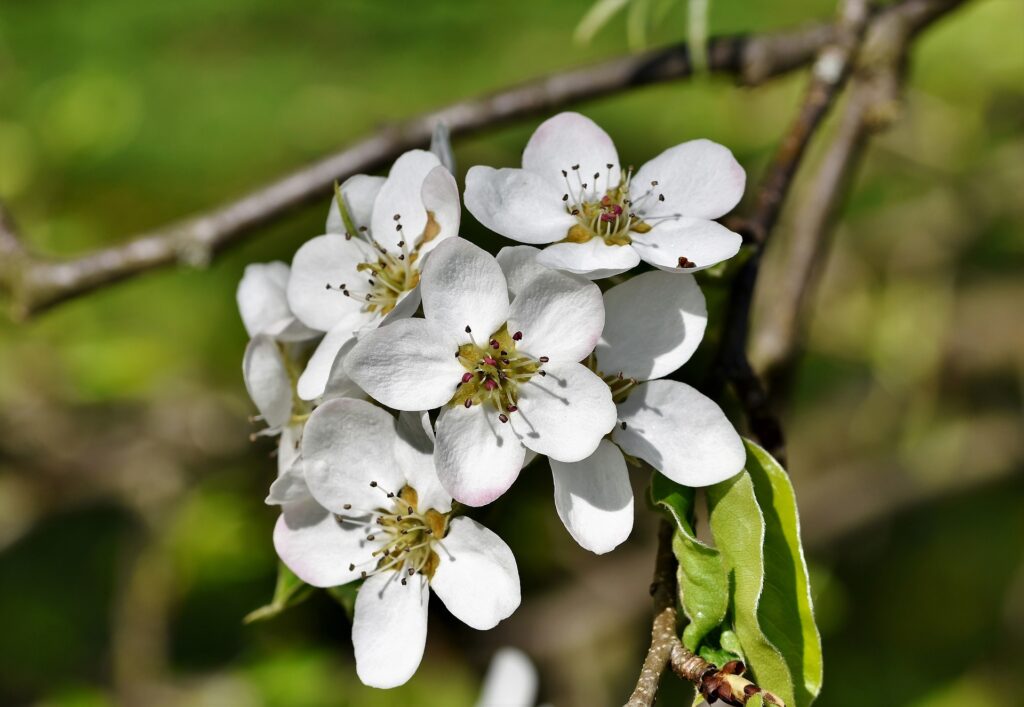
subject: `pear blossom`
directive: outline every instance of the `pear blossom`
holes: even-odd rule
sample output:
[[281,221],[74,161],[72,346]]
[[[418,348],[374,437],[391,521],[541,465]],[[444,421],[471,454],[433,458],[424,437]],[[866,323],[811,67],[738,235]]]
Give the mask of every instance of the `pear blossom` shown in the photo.
[[245,329],[251,338],[261,334],[266,334],[280,341],[301,341],[315,338],[319,333],[310,329],[297,320],[288,305],[286,291],[291,269],[286,263],[275,261],[268,263],[256,263],[247,265],[237,290],[236,298]]
[[453,177],[431,151],[411,150],[398,158],[386,178],[355,174],[338,187],[327,218],[326,233],[304,243],[295,254],[287,287],[287,302],[300,323],[325,334],[299,380],[298,393],[303,399],[312,400],[322,395],[336,360],[353,341],[356,333],[393,319],[411,316],[419,305],[417,286],[426,255],[443,240],[457,235],[461,216],[458,189]]
[[508,283],[498,262],[485,251],[459,238],[438,245],[425,266],[420,284],[425,318],[402,320],[363,334],[344,360],[350,378],[376,400],[394,409],[413,411],[439,408],[434,456],[441,484],[456,500],[474,507],[492,502],[511,486],[523,465],[527,449],[564,462],[577,462],[591,455],[617,420],[610,390],[595,373],[579,363],[595,348],[604,325],[604,311],[599,288],[581,278],[547,268],[525,283],[509,305]]
[[309,411],[308,407],[303,401],[295,399],[292,378],[289,372],[290,363],[286,357],[281,344],[268,334],[257,334],[247,345],[243,359],[243,377],[247,392],[260,413],[259,418],[268,426],[257,435],[264,436],[279,435],[277,459],[279,476],[286,475],[298,459],[298,449],[304,420]]
[[467,174],[464,198],[468,210],[488,229],[526,244],[549,244],[538,257],[542,264],[597,279],[628,271],[642,260],[669,272],[695,272],[736,255],[742,238],[713,220],[728,213],[739,201],[745,188],[745,172],[727,148],[705,139],[688,141],[666,150],[636,170],[622,168],[612,139],[592,119],[567,111],[550,118],[536,129],[524,150],[521,169],[496,169],[484,166],[473,166]]
[[[557,513],[572,536],[582,547],[599,554],[612,550],[630,535],[634,516],[634,501],[624,453],[642,459],[676,482],[694,487],[714,484],[741,471],[746,457],[740,438],[716,403],[684,383],[661,380],[684,364],[696,350],[706,329],[707,313],[704,296],[693,276],[653,271],[632,278],[604,292],[605,323],[600,341],[586,363],[608,384],[617,407],[618,425],[590,456],[576,463],[550,459]],[[537,249],[527,246],[505,248],[496,256],[506,275],[512,296],[522,284],[547,269],[538,262]]]
[[384,688],[401,685],[415,673],[424,652],[430,588],[455,616],[473,628],[488,629],[510,615],[520,604],[520,586],[516,562],[509,548],[498,536],[470,518],[451,516],[452,500],[440,484],[433,463],[433,441],[426,414],[402,413],[398,420],[370,402],[337,398],[319,406],[308,419],[301,445],[306,488],[281,505],[282,512],[274,531],[274,546],[282,561],[302,580],[316,587],[331,587],[363,579],[355,604],[352,634],[358,677],[367,685]]

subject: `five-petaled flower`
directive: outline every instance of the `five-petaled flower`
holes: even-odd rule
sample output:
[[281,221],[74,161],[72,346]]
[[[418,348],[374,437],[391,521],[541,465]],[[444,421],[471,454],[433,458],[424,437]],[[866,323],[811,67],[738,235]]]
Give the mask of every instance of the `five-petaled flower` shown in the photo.
[[287,290],[288,303],[297,318],[308,327],[326,333],[299,380],[298,394],[309,401],[322,395],[336,359],[361,329],[377,326],[388,319],[412,316],[420,302],[416,292],[422,266],[428,253],[442,241],[457,235],[460,221],[459,191],[453,177],[432,153],[414,149],[397,158],[387,178],[360,175],[349,178],[338,188],[328,216],[325,234],[307,241],[295,254]]
[[425,319],[404,319],[364,334],[346,357],[345,367],[352,380],[383,404],[399,410],[428,410],[440,407],[435,458],[441,482],[456,500],[474,507],[492,502],[509,488],[521,470],[527,449],[568,463],[588,457],[615,424],[615,410],[610,390],[597,375],[578,362],[593,350],[604,326],[604,310],[599,289],[594,284],[572,275],[547,269],[528,280],[510,304],[506,278],[496,259],[468,241],[453,239],[436,247],[424,269],[421,287]]
[[658,268],[674,272],[694,272],[734,256],[740,247],[741,237],[714,221],[729,212],[740,200],[745,186],[745,172],[727,148],[707,140],[692,140],[668,149],[636,170],[621,168],[616,149],[608,134],[587,117],[569,112],[554,116],[536,128],[523,153],[522,169],[496,169],[477,165],[468,171],[464,196],[466,207],[483,225],[504,236],[528,244],[551,244],[537,257],[545,265],[597,279],[625,272],[643,260]]
[[338,398],[317,407],[307,423],[302,442],[304,478],[281,504],[282,513],[274,530],[274,544],[280,558],[300,579],[316,587],[331,587],[363,579],[355,604],[352,634],[358,676],[367,685],[386,688],[403,684],[415,673],[424,652],[430,587],[453,615],[475,629],[489,629],[513,613],[520,603],[520,585],[516,562],[508,546],[495,534],[468,517],[451,517],[451,497],[442,489],[433,466],[433,441],[425,415],[403,412],[398,420],[370,402]]

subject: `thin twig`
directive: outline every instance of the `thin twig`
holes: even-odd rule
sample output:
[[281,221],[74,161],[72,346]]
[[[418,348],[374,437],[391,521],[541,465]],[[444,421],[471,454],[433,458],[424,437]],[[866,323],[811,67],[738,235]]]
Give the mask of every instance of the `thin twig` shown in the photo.
[[[0,288],[12,296],[16,317],[27,318],[61,302],[149,270],[178,263],[204,264],[217,252],[228,247],[256,229],[328,193],[334,181],[383,166],[408,149],[427,145],[438,122],[446,124],[454,138],[525,117],[641,86],[685,78],[693,72],[685,43],[640,54],[622,57],[585,68],[563,72],[476,99],[462,101],[384,129],[336,153],[278,179],[220,207],[161,228],[135,236],[123,243],[63,262],[32,254],[21,260],[19,272],[0,270]],[[779,33],[725,36],[712,39],[709,44],[710,71],[731,76],[750,86],[807,64],[821,47],[833,39],[834,28],[826,23]]]

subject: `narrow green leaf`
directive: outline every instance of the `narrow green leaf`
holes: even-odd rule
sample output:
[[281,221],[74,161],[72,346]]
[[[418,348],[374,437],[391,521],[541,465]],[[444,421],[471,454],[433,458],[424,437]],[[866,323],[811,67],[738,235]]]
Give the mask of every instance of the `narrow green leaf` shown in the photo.
[[327,588],[327,592],[337,603],[341,605],[350,620],[353,618],[355,601],[361,582],[357,581],[343,585]]
[[[758,505],[750,475],[745,472],[707,489],[712,534],[728,574],[732,604],[732,617],[735,632],[740,642],[747,665],[751,668],[759,685],[781,697],[789,707],[797,707],[793,682],[786,660],[764,634],[759,620],[758,607],[763,585],[765,523]],[[799,630],[794,624],[788,629]]]
[[589,43],[595,34],[606,24],[610,21],[612,17],[626,6],[629,0],[597,0],[586,13],[579,23],[574,34],[575,40],[580,43]]
[[699,541],[693,529],[693,523],[696,491],[692,488],[681,486],[659,474],[652,477],[651,492],[653,503],[665,509],[673,519],[676,531],[673,537],[673,551],[678,561],[677,577],[682,608],[689,621],[683,633],[683,643],[690,650],[696,652],[703,639],[723,621],[728,609],[729,595],[727,579],[718,551]]
[[627,13],[627,40],[631,49],[636,50],[644,48],[647,43],[650,20],[650,0],[632,0]]
[[810,704],[822,689],[823,663],[820,637],[814,618],[808,571],[800,539],[799,517],[794,492],[787,473],[769,453],[755,443],[746,440],[748,458],[746,468],[752,480],[755,494],[765,521],[764,555],[765,559],[765,580],[758,611],[759,621],[769,639],[782,653],[794,678],[798,706]]
[[247,624],[275,617],[287,609],[300,603],[308,598],[315,591],[313,587],[304,583],[282,563],[279,563],[274,595],[270,603],[251,612],[242,620]]

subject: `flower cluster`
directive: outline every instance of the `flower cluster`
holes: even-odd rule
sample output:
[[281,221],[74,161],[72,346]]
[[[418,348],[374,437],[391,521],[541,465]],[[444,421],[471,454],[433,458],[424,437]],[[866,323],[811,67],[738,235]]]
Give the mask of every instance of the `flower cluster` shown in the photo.
[[[525,147],[522,169],[471,168],[466,179],[465,206],[484,226],[527,245],[505,247],[496,257],[458,236],[461,208],[455,179],[432,153],[415,150],[400,156],[386,178],[356,175],[337,187],[324,231],[299,248],[290,267],[282,262],[248,266],[237,293],[242,319],[251,338],[242,364],[247,389],[267,426],[259,435],[278,435],[278,474],[266,501],[281,508],[273,542],[282,561],[302,580],[319,588],[359,582],[352,633],[359,678],[370,686],[402,685],[415,672],[424,650],[430,589],[460,620],[477,629],[491,628],[519,607],[520,589],[515,557],[504,541],[471,518],[471,508],[492,503],[506,492],[535,457],[549,459],[557,514],[578,544],[595,553],[609,552],[632,531],[634,500],[627,468],[642,461],[678,483],[696,487],[716,483],[740,471],[745,460],[741,440],[716,404],[689,386],[666,378],[692,357],[708,322],[704,297],[692,273],[735,255],[741,239],[715,221],[739,202],[745,173],[726,148],[701,139],[672,147],[637,170],[621,168],[612,140],[595,123],[576,113],[562,113],[541,124]],[[603,289],[592,281],[629,271],[643,260],[656,268]]]

